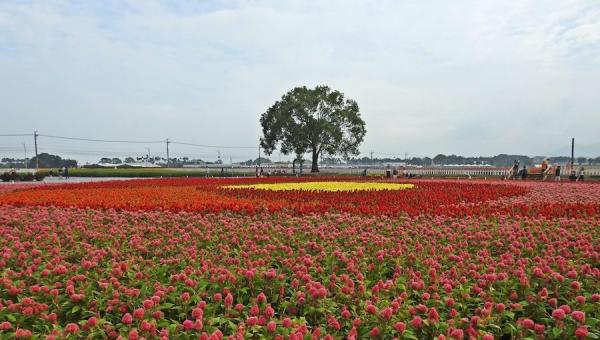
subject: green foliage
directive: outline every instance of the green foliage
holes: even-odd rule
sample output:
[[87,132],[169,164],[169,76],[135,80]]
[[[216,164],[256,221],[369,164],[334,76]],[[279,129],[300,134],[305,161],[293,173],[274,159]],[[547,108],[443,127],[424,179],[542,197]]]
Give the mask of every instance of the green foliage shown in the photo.
[[207,173],[206,169],[192,169],[152,168],[74,168],[69,170],[69,176],[74,177],[160,177],[208,177],[225,177],[248,176],[255,176],[254,169],[251,169],[247,172],[236,172],[232,173],[229,169],[225,168],[222,175],[220,168],[212,168]]
[[38,172],[34,173],[28,172],[23,172],[7,171],[9,172],[4,172],[0,174],[0,180],[5,182],[12,181],[20,181],[29,182],[34,180],[39,181],[43,180],[46,175],[44,172]]
[[[71,167],[77,167],[77,161],[69,159],[63,159],[59,156],[46,153],[42,153],[38,155],[39,161],[39,168],[48,168]],[[32,168],[36,167],[37,163],[36,162],[36,157],[32,157],[29,162],[29,167]]]

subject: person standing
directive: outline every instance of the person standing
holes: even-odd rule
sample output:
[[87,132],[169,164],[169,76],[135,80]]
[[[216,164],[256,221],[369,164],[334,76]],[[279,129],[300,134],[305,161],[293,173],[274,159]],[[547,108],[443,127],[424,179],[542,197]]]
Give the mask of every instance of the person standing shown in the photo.
[[576,177],[576,182],[582,181],[583,183],[584,179],[584,175],[585,171],[584,167],[581,167],[578,172],[577,179]]
[[65,179],[68,179],[69,173],[68,173],[69,171],[67,166],[65,166],[64,169],[64,175]]
[[516,179],[518,174],[519,162],[518,160],[514,160],[510,175],[509,174],[509,179],[514,178],[512,179]]
[[525,165],[524,165],[521,172],[521,180],[526,180],[526,179],[528,175],[528,171]]
[[544,159],[541,165],[541,177],[542,181],[545,180],[547,169],[548,171],[548,163],[547,159]]
[[559,164],[556,168],[555,173],[555,181],[557,181],[557,182],[561,180],[560,175],[561,177],[561,167]]

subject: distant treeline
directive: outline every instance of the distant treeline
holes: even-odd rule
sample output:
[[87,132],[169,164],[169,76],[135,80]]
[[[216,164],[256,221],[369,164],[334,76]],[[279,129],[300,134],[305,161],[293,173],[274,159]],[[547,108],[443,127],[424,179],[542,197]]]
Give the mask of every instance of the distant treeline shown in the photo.
[[[77,167],[77,161],[69,159],[64,159],[59,156],[46,153],[42,153],[38,155],[39,159],[39,168],[50,168],[73,167]],[[1,159],[0,168],[23,168],[27,163],[27,167],[32,168],[36,168],[36,158],[35,156],[26,160],[25,159],[3,158]]]
[[[488,157],[469,157],[439,154],[435,157],[389,158],[372,158],[368,157],[354,158],[344,161],[338,158],[324,158],[320,163],[325,164],[375,165],[389,163],[405,163],[409,165],[420,166],[463,165],[486,165],[502,167],[512,165],[515,159],[522,165],[531,166],[539,164],[545,159],[541,156],[532,157],[521,155],[514,155],[504,154]],[[41,152],[39,156],[39,168],[77,167],[77,160],[64,159],[59,156]],[[144,161],[156,164],[166,165],[166,159],[158,157],[149,159],[142,157],[135,158],[127,157],[123,160],[116,158],[101,158],[99,164],[110,164],[123,167],[125,162],[129,164]],[[36,167],[36,158],[34,157],[26,160],[22,159],[6,158],[1,159],[0,168],[19,168],[24,167],[26,162],[28,167],[32,168]],[[181,167],[186,165],[223,164],[221,160],[214,162],[205,161],[198,159],[183,158],[170,158],[170,167]],[[585,165],[600,164],[600,157],[593,158],[577,157],[574,162],[579,165]],[[564,164],[570,162],[570,157],[564,156],[548,157],[551,164]],[[259,159],[248,160],[239,164],[250,166],[259,164]],[[265,165],[273,162],[269,159],[260,157],[260,163]]]
[[[488,157],[467,157],[455,155],[448,155],[440,154],[432,158],[428,157],[414,157],[405,159],[399,158],[372,158],[366,157],[350,159],[347,163],[357,165],[363,165],[387,163],[406,163],[410,165],[421,166],[444,165],[488,165],[501,167],[505,166],[509,166],[513,164],[514,160],[518,160],[521,165],[531,166],[539,164],[543,161],[544,157],[532,157],[521,155],[512,155],[504,154]],[[576,164],[600,164],[600,157],[593,158],[579,157],[574,159]],[[557,157],[547,157],[551,164],[563,164],[571,161],[570,157],[562,156]]]

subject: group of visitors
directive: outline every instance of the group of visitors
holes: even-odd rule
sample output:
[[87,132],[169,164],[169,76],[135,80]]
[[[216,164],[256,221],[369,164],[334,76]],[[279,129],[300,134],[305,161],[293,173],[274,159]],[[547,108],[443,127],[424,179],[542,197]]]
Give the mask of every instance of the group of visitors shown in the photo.
[[[552,171],[552,167],[546,158],[541,164],[540,170],[541,180],[545,181],[549,175],[553,172],[554,174],[554,181],[559,182],[561,179],[561,166],[557,165]],[[513,165],[509,171],[506,179],[519,179],[523,180],[527,179],[528,175],[528,170],[525,164],[520,170],[520,163],[518,160],[514,160]],[[584,181],[585,170],[582,166],[577,172],[573,169],[569,178],[577,182]]]
[[508,179],[519,179],[523,180],[527,179],[528,174],[528,170],[525,164],[520,170],[519,167],[520,162],[518,160],[514,160],[513,165],[509,171],[507,178]]

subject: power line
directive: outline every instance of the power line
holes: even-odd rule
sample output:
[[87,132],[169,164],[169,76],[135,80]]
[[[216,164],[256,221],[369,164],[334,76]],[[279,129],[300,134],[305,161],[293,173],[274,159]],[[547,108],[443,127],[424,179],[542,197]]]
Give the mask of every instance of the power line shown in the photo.
[[182,145],[199,147],[210,148],[214,148],[235,149],[253,149],[256,147],[250,146],[231,146],[213,145],[209,145],[190,143],[184,142],[170,141],[171,144],[175,144]]
[[88,138],[72,137],[58,136],[52,135],[38,134],[38,136],[49,138],[59,139],[72,140],[84,141],[95,142],[118,143],[126,143],[147,144],[151,144],[162,143],[166,142],[164,140],[158,141],[142,141],[124,140],[120,140],[98,139],[92,139]]
[[400,158],[399,154],[382,153],[380,152],[372,152],[372,154],[379,155],[388,156],[397,157],[395,158]]
[[0,137],[22,137],[26,136],[28,137],[33,135],[31,134],[0,134]]
[[[38,136],[49,138],[69,140],[85,141],[94,142],[119,143],[125,143],[148,144],[152,144],[165,143],[165,140],[151,140],[147,141],[131,140],[123,140],[101,139],[97,139],[77,137],[58,136],[54,135],[38,134]],[[240,149],[253,149],[253,146],[237,146],[215,145],[200,144],[194,143],[175,141],[170,141],[169,139],[168,143],[190,146],[210,148]],[[23,136],[30,136],[28,134]]]

